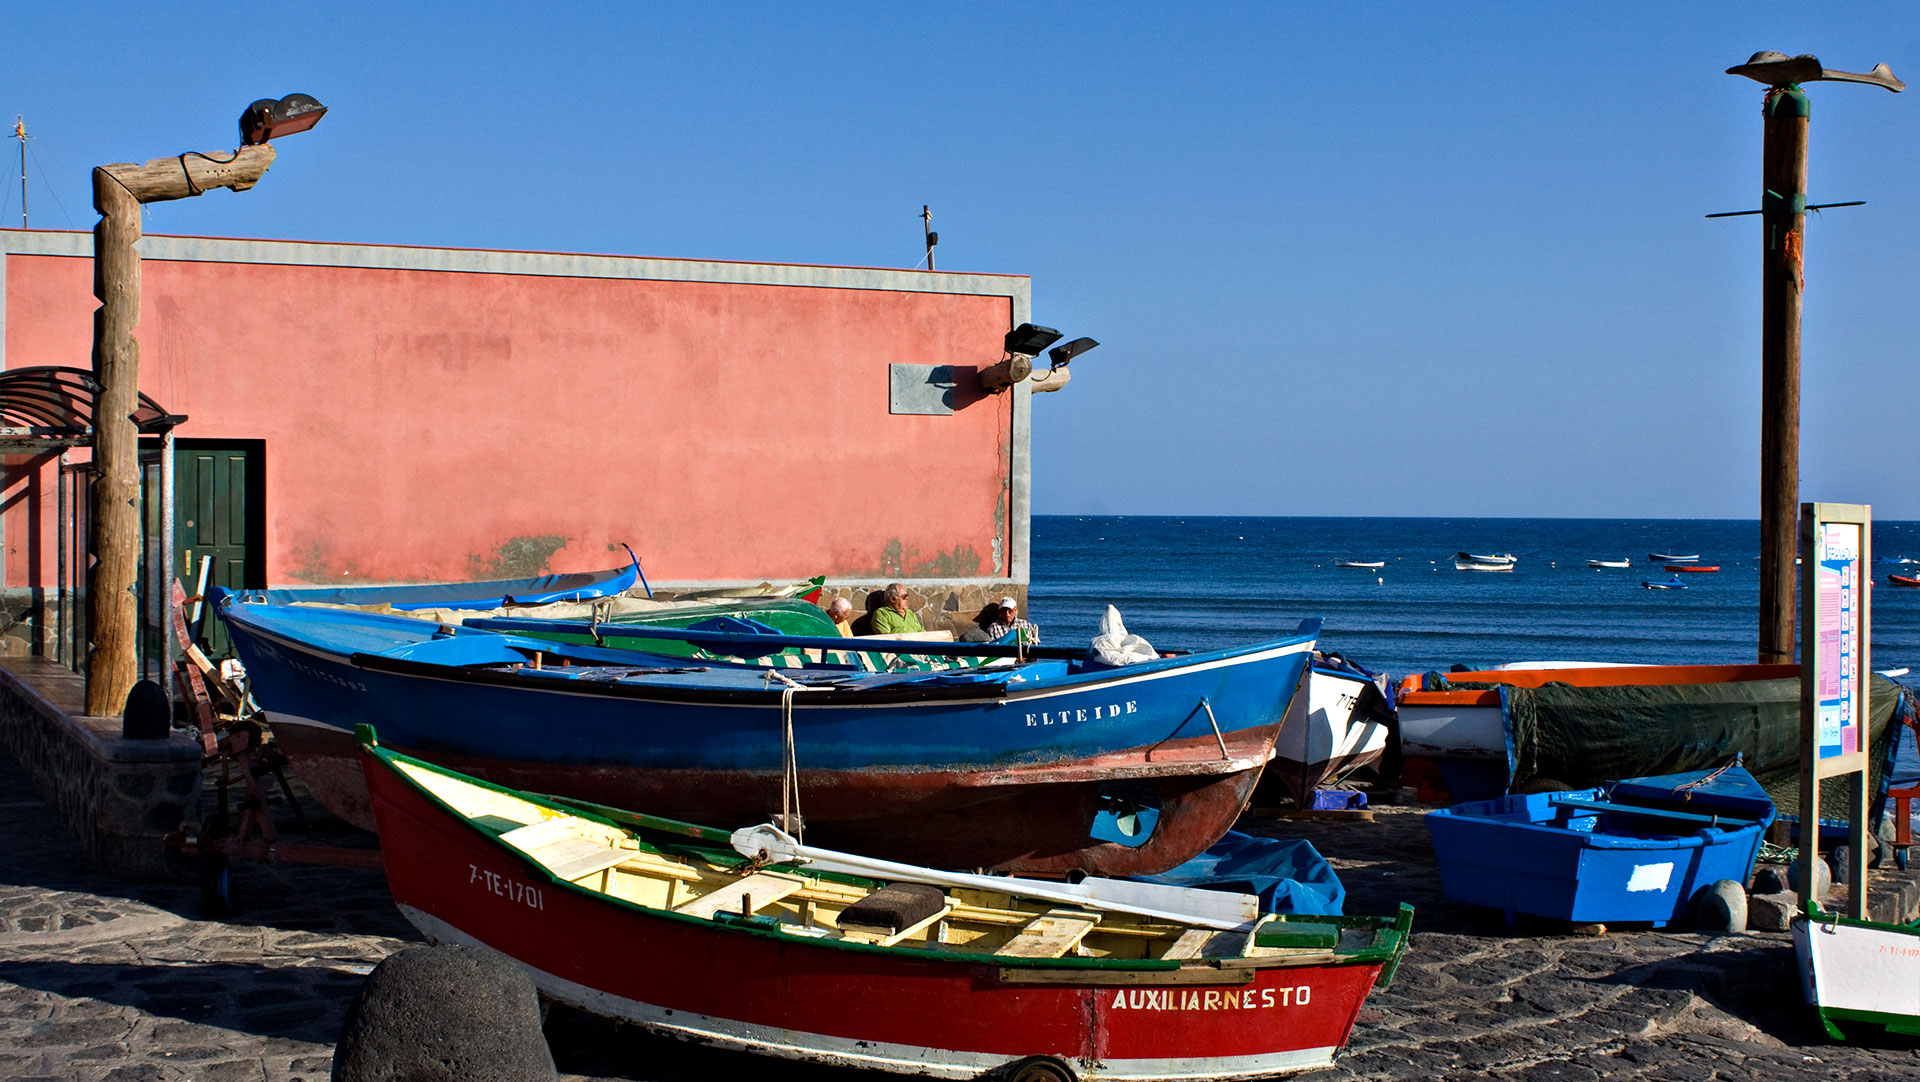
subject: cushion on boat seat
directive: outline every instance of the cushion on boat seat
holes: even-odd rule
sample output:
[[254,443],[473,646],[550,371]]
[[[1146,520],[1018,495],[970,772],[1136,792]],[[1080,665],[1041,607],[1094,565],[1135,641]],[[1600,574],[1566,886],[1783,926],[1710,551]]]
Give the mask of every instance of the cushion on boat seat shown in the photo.
[[938,888],[923,884],[899,883],[882,888],[844,909],[836,922],[841,926],[883,929],[894,932],[910,927],[939,913],[946,906],[946,895]]

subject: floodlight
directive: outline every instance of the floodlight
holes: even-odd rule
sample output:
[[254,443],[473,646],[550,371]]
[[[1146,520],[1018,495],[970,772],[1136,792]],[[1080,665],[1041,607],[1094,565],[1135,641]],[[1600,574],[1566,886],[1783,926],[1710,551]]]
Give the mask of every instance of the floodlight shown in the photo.
[[1048,354],[1053,367],[1064,367],[1074,358],[1098,345],[1097,341],[1089,337],[1081,337],[1054,348]]
[[260,99],[248,106],[239,120],[242,146],[261,145],[276,137],[301,132],[313,127],[327,112],[326,107],[309,95],[294,92],[278,100]]
[[1007,353],[1017,356],[1033,357],[1037,355],[1062,337],[1061,333],[1051,328],[1039,326],[1029,323],[1023,323],[1012,330],[1005,336],[1004,347]]

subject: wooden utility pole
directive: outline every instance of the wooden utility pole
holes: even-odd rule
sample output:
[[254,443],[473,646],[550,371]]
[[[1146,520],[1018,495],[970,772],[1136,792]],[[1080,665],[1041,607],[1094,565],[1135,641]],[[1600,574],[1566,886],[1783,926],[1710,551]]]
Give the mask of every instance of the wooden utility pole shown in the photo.
[[1758,662],[1792,663],[1797,623],[1795,596],[1800,514],[1798,484],[1800,351],[1807,170],[1810,104],[1798,84],[1821,80],[1866,83],[1897,92],[1906,86],[1881,63],[1865,74],[1826,69],[1813,55],[1789,56],[1771,51],[1754,54],[1746,63],[1726,70],[1768,85],[1763,107],[1763,188],[1760,213],[1763,224],[1763,263],[1760,560]]
[[1802,260],[1805,226],[1809,101],[1797,87],[1775,87],[1768,90],[1764,103],[1762,226],[1763,230],[1762,383],[1759,632],[1758,662],[1765,664],[1793,662],[1796,626],[1795,587],[1799,524],[1798,470]]
[[119,713],[136,679],[137,567],[144,536],[140,517],[136,427],[132,417],[138,406],[138,344],[133,335],[140,309],[140,259],[135,246],[141,235],[142,204],[191,197],[216,187],[244,191],[259,181],[276,157],[270,144],[243,147],[223,158],[193,152],[136,165],[122,162],[93,170],[94,206],[101,216],[95,230],[95,294],[101,303],[95,314],[93,369],[101,388],[94,413],[93,456],[88,548],[94,559],[87,576],[93,645],[87,660],[85,710],[91,716]]

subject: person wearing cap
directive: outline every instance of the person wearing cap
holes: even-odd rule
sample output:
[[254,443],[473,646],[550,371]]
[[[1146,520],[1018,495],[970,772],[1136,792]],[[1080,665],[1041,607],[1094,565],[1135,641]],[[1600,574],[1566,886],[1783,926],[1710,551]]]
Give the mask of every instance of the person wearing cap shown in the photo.
[[908,592],[902,583],[892,583],[887,586],[884,593],[885,604],[873,612],[871,618],[874,634],[883,635],[924,632],[924,628],[916,614],[908,608]]
[[1018,616],[1018,603],[1014,597],[1009,596],[999,599],[997,619],[988,626],[986,633],[989,639],[995,641],[1015,630],[1022,631],[1020,641],[1029,644],[1037,644],[1040,640],[1037,625]]

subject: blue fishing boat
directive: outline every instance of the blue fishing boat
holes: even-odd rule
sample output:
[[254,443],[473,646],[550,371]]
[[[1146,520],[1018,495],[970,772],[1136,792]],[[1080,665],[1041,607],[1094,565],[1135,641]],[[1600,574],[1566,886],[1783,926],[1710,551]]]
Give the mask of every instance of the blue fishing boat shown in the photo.
[[[1114,666],[1069,648],[839,639],[878,649],[975,655],[1004,662],[943,671],[870,672],[833,664],[784,669],[584,646],[345,609],[273,605],[222,594],[214,599],[276,738],[316,798],[344,819],[371,825],[352,729],[374,724],[387,745],[505,785],[709,822],[750,822],[797,812],[817,839],[880,856],[951,867],[1131,875],[1161,872],[1202,852],[1233,824],[1272,754],[1276,735],[1308,665],[1320,621],[1308,619],[1290,636],[1248,646]],[[1117,816],[1153,827],[1117,842],[1093,836],[1097,823]]]
[[1449,900],[1499,909],[1510,922],[1519,912],[1582,923],[1645,922],[1659,927],[1685,917],[1698,891],[1721,879],[1747,883],[1766,828],[1774,818],[1774,804],[1759,783],[1740,765],[1632,779],[1586,790],[1529,794],[1461,804],[1426,815],[1445,894]]
[[416,585],[393,584],[346,587],[329,586],[289,587],[254,592],[250,595],[277,604],[312,603],[357,606],[386,606],[400,611],[434,608],[487,610],[513,605],[528,605],[597,599],[623,593],[642,581],[637,556],[628,548],[629,564],[601,571],[554,574],[522,579]]
[[1687,589],[1688,585],[1675,574],[1670,579],[1661,581],[1643,580],[1641,584],[1643,588],[1652,589]]

